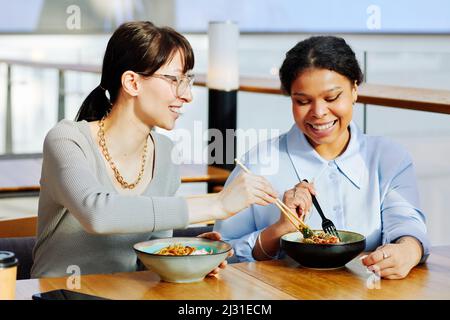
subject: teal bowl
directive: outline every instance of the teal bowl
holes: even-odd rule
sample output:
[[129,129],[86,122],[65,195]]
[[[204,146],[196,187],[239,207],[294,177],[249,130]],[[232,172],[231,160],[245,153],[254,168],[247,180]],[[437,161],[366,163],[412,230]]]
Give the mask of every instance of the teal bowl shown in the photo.
[[[222,241],[218,241],[195,237],[175,237],[173,238],[163,238],[137,243],[133,247],[138,257],[146,268],[158,274],[162,280],[167,282],[184,283],[196,282],[203,280],[206,275],[221,264],[227,257],[229,252],[232,248],[230,244]],[[181,244],[185,246],[190,246],[200,250],[205,249],[209,252],[213,249],[213,254],[174,256],[160,255],[155,253],[159,250],[172,244]]]
[[[286,234],[281,237],[281,246],[285,253],[304,267],[318,269],[331,269],[340,268],[344,266],[349,262],[360,254],[365,249],[366,239],[363,235],[358,233],[347,231],[338,230],[339,237],[341,238],[341,242],[336,244],[320,244],[302,243],[303,237],[300,232],[295,232]],[[317,232],[322,230],[313,230]]]

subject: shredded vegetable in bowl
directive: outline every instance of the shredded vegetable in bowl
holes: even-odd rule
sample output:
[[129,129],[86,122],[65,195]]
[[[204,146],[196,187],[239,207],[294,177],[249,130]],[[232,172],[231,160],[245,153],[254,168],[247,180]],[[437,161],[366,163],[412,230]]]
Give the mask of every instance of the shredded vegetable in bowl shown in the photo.
[[307,238],[304,238],[302,242],[304,243],[315,244],[336,244],[340,242],[339,238],[333,235],[323,232],[316,232],[311,236]]
[[212,248],[210,252],[209,253],[206,249],[202,248],[203,249],[198,249],[191,253],[191,255],[197,255],[212,254],[213,252]]
[[185,246],[179,243],[175,244],[172,244],[168,246],[163,248],[156,252],[154,253],[161,255],[170,255],[175,256],[192,255],[196,255],[213,254],[213,250],[211,249],[209,253],[205,248],[199,249],[195,249],[197,248],[189,246]]

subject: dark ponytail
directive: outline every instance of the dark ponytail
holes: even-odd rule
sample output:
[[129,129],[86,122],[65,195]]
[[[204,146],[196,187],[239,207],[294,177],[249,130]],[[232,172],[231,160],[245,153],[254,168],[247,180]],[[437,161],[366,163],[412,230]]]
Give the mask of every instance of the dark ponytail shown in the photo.
[[186,38],[174,30],[168,27],[159,28],[147,21],[137,21],[122,24],[113,34],[108,42],[103,61],[100,85],[95,88],[86,98],[82,104],[76,116],[76,121],[92,121],[99,120],[108,113],[118,97],[122,85],[121,80],[122,74],[127,71],[132,71],[146,76],[150,76],[169,61],[177,51],[181,52],[183,59],[183,72],[193,69],[194,63],[194,56],[192,48]]
[[99,85],[86,97],[79,110],[76,117],[76,121],[86,120],[87,121],[94,121],[100,119],[111,110],[111,103],[107,97],[105,90]]

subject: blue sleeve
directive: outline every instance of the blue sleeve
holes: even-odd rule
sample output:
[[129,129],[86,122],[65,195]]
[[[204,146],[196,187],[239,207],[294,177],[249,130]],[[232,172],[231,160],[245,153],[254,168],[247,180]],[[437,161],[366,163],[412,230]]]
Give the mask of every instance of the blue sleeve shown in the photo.
[[230,262],[234,262],[255,261],[252,254],[252,251],[259,234],[262,230],[256,230],[251,207],[227,219],[215,223],[214,230],[221,233],[224,241],[229,242],[232,246],[234,251],[234,255],[230,260]]
[[419,202],[419,197],[414,169],[412,161],[409,154],[399,168],[390,183],[383,201],[381,205],[381,211],[383,227],[383,244],[394,242],[401,237],[406,236],[411,236],[419,240],[423,248],[423,255],[420,263],[425,262],[429,255],[430,251],[430,244],[427,236],[426,223],[426,218],[424,214],[420,209]]
[[[254,217],[254,207],[250,205],[250,207],[238,213],[231,217],[224,220],[217,220],[214,226],[214,230],[220,233],[224,241],[229,242],[233,247],[235,255],[228,260],[231,262],[255,261],[252,254],[252,251],[256,241],[257,237],[262,230],[257,230]],[[239,167],[236,167],[232,172],[226,182],[225,186],[229,184],[241,171]]]

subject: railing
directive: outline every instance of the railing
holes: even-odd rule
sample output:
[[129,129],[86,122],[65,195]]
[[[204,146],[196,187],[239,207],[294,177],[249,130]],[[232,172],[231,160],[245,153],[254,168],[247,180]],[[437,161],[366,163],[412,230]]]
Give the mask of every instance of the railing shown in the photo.
[[[40,170],[42,166],[43,156],[40,152],[36,154],[22,154],[0,155],[0,187],[0,198],[23,195],[37,195],[40,190]],[[200,164],[181,164],[180,169],[181,183],[188,183],[207,182],[211,191],[218,190],[217,188],[224,185],[230,173],[229,171],[221,168]]]
[[[364,83],[359,87],[358,94],[358,103],[398,108],[431,112],[445,114],[450,114],[450,91],[430,89],[393,86]],[[7,64],[6,81],[7,85],[6,92],[5,142],[5,153],[12,153],[12,128],[11,69],[13,65],[27,66],[35,68],[39,68],[54,69],[58,71],[58,106],[57,121],[63,119],[65,115],[65,84],[64,80],[66,71],[84,72],[97,74],[101,74],[101,67],[97,65],[67,64],[61,64],[20,60],[4,60],[0,59],[0,63]],[[270,94],[282,94],[279,80],[275,79],[249,77],[241,76],[239,91]],[[206,86],[206,75],[197,73],[194,85],[201,86]]]
[[[397,86],[383,85],[364,83],[358,88],[358,103],[376,105],[387,107],[392,107],[413,110],[425,111],[446,114],[450,114],[450,91],[443,90],[403,87]],[[280,82],[275,79],[247,77],[240,77],[240,84],[239,91],[272,94],[283,94],[280,88]],[[196,75],[196,85],[202,86],[206,86],[206,75]]]

